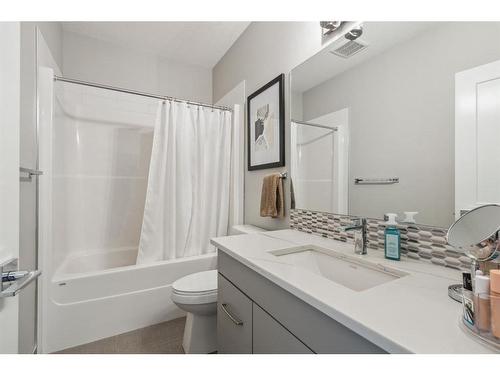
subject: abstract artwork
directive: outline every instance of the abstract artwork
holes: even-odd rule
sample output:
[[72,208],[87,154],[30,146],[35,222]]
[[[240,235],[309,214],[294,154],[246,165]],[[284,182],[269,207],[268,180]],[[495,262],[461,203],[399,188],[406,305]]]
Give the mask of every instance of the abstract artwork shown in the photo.
[[248,97],[247,108],[248,144],[248,170],[264,169],[284,166],[284,156],[285,152],[284,145],[284,75],[282,74],[264,86]]

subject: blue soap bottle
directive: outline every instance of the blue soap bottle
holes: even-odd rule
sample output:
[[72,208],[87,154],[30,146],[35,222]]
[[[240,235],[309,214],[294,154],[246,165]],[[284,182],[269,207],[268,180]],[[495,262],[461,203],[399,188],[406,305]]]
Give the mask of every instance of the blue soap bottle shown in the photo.
[[400,244],[400,232],[397,226],[396,218],[398,214],[388,213],[386,216],[388,217],[384,234],[385,252],[385,258],[393,260],[400,260],[401,249]]

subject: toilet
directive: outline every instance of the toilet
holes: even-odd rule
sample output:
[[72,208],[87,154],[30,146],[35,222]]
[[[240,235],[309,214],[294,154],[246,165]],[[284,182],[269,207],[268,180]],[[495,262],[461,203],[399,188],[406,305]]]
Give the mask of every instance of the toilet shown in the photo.
[[[217,270],[209,270],[188,275],[177,280],[172,285],[172,294],[171,299],[178,307],[187,313],[182,347],[186,353],[193,354],[211,353],[217,351],[217,334],[216,330],[217,326],[216,314],[217,310]],[[266,230],[250,225],[236,225],[232,227],[231,234],[245,234],[261,232]]]

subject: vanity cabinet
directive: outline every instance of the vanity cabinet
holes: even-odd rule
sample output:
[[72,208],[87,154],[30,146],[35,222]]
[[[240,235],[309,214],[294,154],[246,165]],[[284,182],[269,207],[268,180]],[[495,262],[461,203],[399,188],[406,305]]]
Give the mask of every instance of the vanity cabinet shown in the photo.
[[253,303],[253,343],[252,348],[254,354],[312,354],[315,353],[311,350],[298,339],[294,336],[284,327],[255,303]]
[[252,353],[252,301],[227,280],[218,273],[218,292],[217,315],[217,323],[218,353],[231,353],[238,354]]
[[333,353],[337,354],[358,353],[385,353],[384,350],[313,307],[243,264],[220,249],[218,255],[219,288],[217,317],[218,347],[219,353]]
[[222,354],[264,354],[268,353],[277,354],[285,354],[314,353],[270,315],[250,299],[223,276],[219,272],[218,277],[217,331],[218,339],[218,352]]

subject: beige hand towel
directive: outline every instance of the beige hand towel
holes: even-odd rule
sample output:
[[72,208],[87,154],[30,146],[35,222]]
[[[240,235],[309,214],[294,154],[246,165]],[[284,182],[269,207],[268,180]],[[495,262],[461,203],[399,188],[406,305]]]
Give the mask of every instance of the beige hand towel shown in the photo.
[[284,201],[283,192],[284,192],[282,179],[279,173],[273,173],[275,174],[268,175],[264,177],[263,181],[261,197],[260,215],[263,217],[267,217],[280,218],[284,217]]

